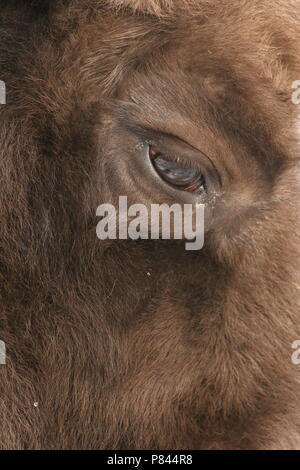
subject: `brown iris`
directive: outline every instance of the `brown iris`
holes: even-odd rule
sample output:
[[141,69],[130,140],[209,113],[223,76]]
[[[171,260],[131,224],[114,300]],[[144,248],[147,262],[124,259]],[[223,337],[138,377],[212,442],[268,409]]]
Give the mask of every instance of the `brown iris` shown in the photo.
[[202,174],[198,171],[194,169],[182,167],[179,163],[165,159],[156,147],[152,146],[149,151],[150,158],[155,169],[159,176],[166,182],[176,188],[180,190],[185,191],[196,193],[200,193],[204,191],[204,178]]

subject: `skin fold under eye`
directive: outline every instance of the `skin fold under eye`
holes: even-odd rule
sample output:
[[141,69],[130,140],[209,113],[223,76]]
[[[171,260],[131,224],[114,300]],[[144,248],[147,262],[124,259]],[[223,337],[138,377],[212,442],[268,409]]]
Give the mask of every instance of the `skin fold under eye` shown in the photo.
[[205,181],[202,173],[194,169],[184,167],[180,163],[164,158],[164,156],[156,147],[152,146],[149,149],[149,155],[154,168],[163,181],[164,181],[175,188],[180,190],[198,194],[205,191]]

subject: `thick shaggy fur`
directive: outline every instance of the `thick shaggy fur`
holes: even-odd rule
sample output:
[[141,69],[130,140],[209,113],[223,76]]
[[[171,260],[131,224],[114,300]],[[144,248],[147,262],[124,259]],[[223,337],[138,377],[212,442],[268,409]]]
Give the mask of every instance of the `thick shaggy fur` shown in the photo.
[[[7,83],[7,104],[0,107],[0,221],[0,337],[7,345],[7,366],[0,366],[0,395],[1,449],[300,449],[299,370],[291,361],[291,343],[300,338],[299,221],[299,137],[297,133],[298,107],[291,103],[292,82],[300,79],[300,4],[298,0],[193,0],[29,1],[3,0],[0,9],[0,79]],[[151,192],[146,179],[133,181],[141,138],[134,130],[143,126],[174,135],[211,155],[223,181],[219,207],[201,253],[188,253],[178,242],[132,241],[100,242],[95,236],[97,206],[122,194],[147,202],[165,202],[164,190]]]

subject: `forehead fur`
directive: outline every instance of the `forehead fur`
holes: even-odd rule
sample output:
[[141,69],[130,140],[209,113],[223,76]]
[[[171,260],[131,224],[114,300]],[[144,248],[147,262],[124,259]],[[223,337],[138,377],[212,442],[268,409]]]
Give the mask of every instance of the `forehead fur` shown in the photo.
[[245,9],[245,7],[252,7],[253,11],[256,12],[262,7],[268,9],[270,12],[275,10],[279,17],[283,15],[286,18],[291,19],[292,15],[289,13],[292,11],[299,8],[299,0],[288,0],[284,1],[280,0],[253,0],[250,2],[243,2],[240,0],[231,0],[227,1],[221,0],[104,0],[106,4],[117,9],[128,8],[132,9],[134,12],[152,14],[159,16],[167,16],[173,13],[198,13],[204,10],[208,11],[212,8],[218,7],[225,19],[226,18],[228,10],[232,8]]
[[177,9],[181,9],[192,10],[196,5],[200,3],[199,0],[108,0],[108,3],[115,7],[120,8],[129,7],[135,11],[140,12],[154,14],[158,16],[162,16],[166,14],[170,13]]

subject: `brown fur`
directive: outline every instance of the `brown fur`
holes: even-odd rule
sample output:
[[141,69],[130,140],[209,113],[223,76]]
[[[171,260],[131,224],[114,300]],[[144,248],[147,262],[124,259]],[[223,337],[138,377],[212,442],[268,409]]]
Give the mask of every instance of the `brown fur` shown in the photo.
[[[11,1],[1,1],[0,79],[7,84],[7,104],[0,108],[1,237],[0,242],[0,337],[7,345],[7,366],[0,366],[0,395],[1,449],[300,449],[299,370],[291,363],[291,342],[300,338],[299,306],[299,137],[297,133],[297,107],[291,103],[292,82],[300,79],[300,5],[298,0],[225,0],[174,1]],[[95,236],[97,206],[123,193],[140,202],[165,202],[166,193],[152,190],[146,180],[132,183],[140,140],[134,129],[149,127],[177,136],[210,155],[222,178],[222,196],[203,251],[189,254],[178,242],[100,242]]]

